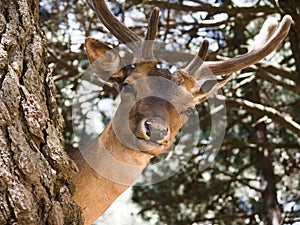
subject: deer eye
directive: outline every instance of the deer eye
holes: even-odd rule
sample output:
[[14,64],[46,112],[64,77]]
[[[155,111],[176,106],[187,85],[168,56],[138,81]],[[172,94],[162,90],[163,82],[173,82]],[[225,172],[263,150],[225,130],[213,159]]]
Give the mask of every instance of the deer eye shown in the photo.
[[186,115],[189,116],[193,115],[195,111],[196,110],[192,108],[188,108],[185,112]]

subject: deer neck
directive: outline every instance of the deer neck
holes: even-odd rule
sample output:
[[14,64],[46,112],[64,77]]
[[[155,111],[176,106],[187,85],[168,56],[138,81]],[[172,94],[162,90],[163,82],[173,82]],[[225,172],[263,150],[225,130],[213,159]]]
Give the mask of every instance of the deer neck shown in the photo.
[[149,162],[151,158],[151,155],[128,148],[122,144],[116,136],[111,124],[110,122],[101,135],[95,139],[92,143],[80,151],[76,152],[70,156],[76,163],[79,169],[78,173],[74,175],[73,180],[76,189],[75,194],[75,200],[78,205],[81,206],[85,220],[85,225],[90,224],[98,218],[112,204],[114,200],[132,184]]

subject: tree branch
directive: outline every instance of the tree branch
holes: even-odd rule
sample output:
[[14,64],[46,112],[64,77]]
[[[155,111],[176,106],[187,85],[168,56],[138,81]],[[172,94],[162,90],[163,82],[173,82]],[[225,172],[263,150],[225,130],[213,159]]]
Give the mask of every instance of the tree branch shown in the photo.
[[281,79],[276,77],[277,76],[263,69],[259,69],[255,71],[258,72],[255,74],[265,79],[271,83],[277,85],[281,86],[287,90],[291,91],[299,95],[300,95],[300,86],[293,85],[287,84],[288,83],[282,81]]
[[277,10],[268,6],[248,7],[227,7],[226,5],[216,6],[208,4],[202,4],[198,6],[190,6],[178,3],[171,3],[160,1],[154,0],[150,0],[146,2],[145,3],[145,4],[152,5],[154,5],[161,8],[167,8],[179,11],[191,12],[195,12],[204,11],[212,13],[221,13],[225,12],[231,15],[242,14],[246,14],[247,16],[250,12],[255,14],[259,13],[272,14],[277,12]]
[[270,118],[282,125],[299,136],[300,136],[300,125],[292,119],[290,115],[281,112],[271,107],[256,103],[247,100],[239,99],[226,99],[226,106],[230,108],[240,108],[240,107],[250,112],[268,116]]

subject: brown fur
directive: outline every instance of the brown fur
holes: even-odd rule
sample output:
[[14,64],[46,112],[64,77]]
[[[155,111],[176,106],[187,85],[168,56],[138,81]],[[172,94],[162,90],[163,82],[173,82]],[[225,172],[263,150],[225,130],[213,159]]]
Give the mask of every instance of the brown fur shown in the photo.
[[[78,151],[72,154],[71,157],[76,163],[80,171],[80,172],[74,175],[73,180],[76,188],[75,197],[75,202],[81,206],[85,220],[85,224],[89,225],[99,217],[112,204],[115,199],[129,187],[129,184],[135,180],[142,170],[149,162],[151,155],[126,148],[126,146],[122,145],[115,136],[111,124],[109,124],[101,136],[100,136],[83,151],[88,151],[93,155],[98,151],[102,151],[99,147],[99,142],[101,142],[106,148],[108,152],[121,162],[137,167],[135,173],[136,174],[127,174],[128,171],[118,170],[117,173],[121,176],[125,176],[128,184],[121,184],[111,181],[95,171],[87,162],[80,152]],[[108,168],[114,165],[106,165]]]

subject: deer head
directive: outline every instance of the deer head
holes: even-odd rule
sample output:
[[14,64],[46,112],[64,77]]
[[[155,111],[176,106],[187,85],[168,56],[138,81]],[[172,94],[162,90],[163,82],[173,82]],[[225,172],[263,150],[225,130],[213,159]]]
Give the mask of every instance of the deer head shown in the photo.
[[159,9],[154,7],[148,26],[147,32],[143,40],[130,30],[113,15],[103,0],[89,0],[88,3],[97,14],[102,23],[123,43],[127,45],[134,55],[134,62],[129,66],[124,67],[120,56],[105,44],[97,40],[90,38],[86,39],[86,48],[89,59],[96,73],[107,82],[112,84],[121,92],[121,102],[115,117],[116,130],[121,134],[121,141],[129,147],[156,156],[169,147],[174,137],[196,105],[204,101],[229,81],[233,72],[240,70],[258,62],[277,48],[287,35],[292,20],[290,16],[284,16],[278,28],[275,19],[268,19],[265,23],[252,48],[248,53],[221,61],[205,61],[208,49],[208,41],[203,41],[198,53],[190,63],[184,68],[180,69],[173,73],[166,69],[158,68],[153,52],[153,45],[158,26]]

